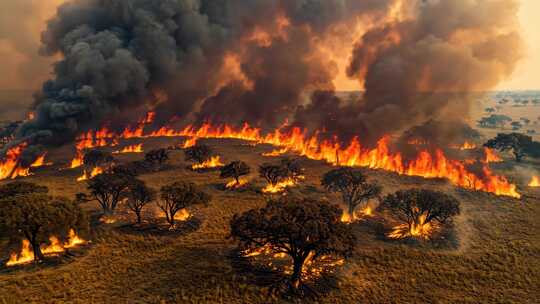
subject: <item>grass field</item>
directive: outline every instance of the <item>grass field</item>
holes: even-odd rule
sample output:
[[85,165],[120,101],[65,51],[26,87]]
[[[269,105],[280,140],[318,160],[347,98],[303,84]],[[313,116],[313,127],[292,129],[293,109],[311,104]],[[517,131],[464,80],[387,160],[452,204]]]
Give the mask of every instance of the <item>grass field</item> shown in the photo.
[[[186,170],[182,152],[173,152],[171,166],[167,170],[142,176],[154,189],[175,180],[189,180],[201,185],[215,197],[210,204],[193,210],[194,217],[201,223],[196,229],[176,234],[146,234],[122,228],[123,223],[94,226],[90,236],[92,244],[68,257],[36,266],[27,266],[14,269],[0,269],[0,303],[55,303],[278,303],[286,300],[269,295],[267,286],[261,283],[263,274],[246,271],[234,256],[235,243],[229,239],[229,221],[234,214],[263,205],[268,197],[254,191],[234,192],[220,191],[218,186],[224,183],[215,172],[200,174]],[[419,186],[447,191],[462,202],[462,214],[456,221],[457,247],[420,246],[386,241],[377,237],[367,222],[353,224],[359,240],[355,254],[329,278],[319,282],[321,293],[319,303],[540,303],[540,191],[523,187],[524,199],[518,200],[458,189],[443,181],[400,176],[382,171],[368,171],[369,176],[383,184],[385,192]],[[43,169],[27,180],[49,186],[54,195],[72,196],[84,189],[84,185],[75,181],[81,170],[57,170],[72,157],[71,147],[49,152],[57,166]],[[239,141],[206,140],[222,157],[225,162],[240,159],[255,167],[263,162],[278,160],[260,156],[273,148],[262,146],[253,147]],[[320,162],[303,160],[307,179],[291,192],[339,201],[337,197],[325,194],[319,186],[320,176],[332,167]],[[172,141],[153,139],[146,146],[168,146]],[[124,161],[142,158],[141,154],[119,156]],[[10,250],[4,240],[0,253],[6,258]],[[91,212],[96,212],[96,205],[89,203],[84,206]],[[253,182],[256,186],[264,183],[254,175]]]

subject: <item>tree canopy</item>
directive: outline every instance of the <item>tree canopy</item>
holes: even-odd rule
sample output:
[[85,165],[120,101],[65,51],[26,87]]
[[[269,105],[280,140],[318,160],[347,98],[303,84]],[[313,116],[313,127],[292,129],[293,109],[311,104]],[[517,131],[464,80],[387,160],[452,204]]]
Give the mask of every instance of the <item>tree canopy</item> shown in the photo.
[[174,182],[174,183],[161,187],[161,200],[158,201],[158,206],[165,214],[167,222],[168,222],[172,228],[175,224],[175,216],[180,210],[185,209],[197,204],[208,204],[213,197],[200,189],[198,186],[193,183],[181,182]]
[[518,133],[503,134],[505,133],[500,133],[494,138],[489,140],[484,146],[492,149],[496,149],[503,152],[508,151],[512,152],[517,162],[520,162],[528,153],[526,152],[530,151],[532,146],[534,146],[532,138],[533,137]]
[[340,221],[342,212],[339,207],[315,200],[294,198],[284,198],[278,201],[269,201],[265,207],[248,211],[240,215],[235,215],[231,221],[231,236],[238,241],[241,250],[248,251],[264,248],[269,248],[275,253],[285,254],[291,257],[293,261],[293,272],[290,279],[290,286],[296,290],[300,285],[302,280],[302,274],[306,261],[309,257],[314,261],[323,255],[347,256],[352,253],[356,242],[355,237],[350,227]]
[[362,170],[353,168],[344,167],[332,170],[326,173],[323,177],[321,181],[322,186],[328,191],[341,193],[343,201],[348,205],[348,214],[353,220],[354,218],[355,210],[359,205],[379,196],[383,188],[376,183],[370,183]]
[[404,231],[403,236],[414,236],[416,231],[421,232],[419,227],[430,224],[434,222],[439,225],[442,225],[455,216],[460,214],[460,202],[451,196],[442,192],[422,189],[411,189],[409,190],[401,190],[387,196],[382,200],[379,209],[383,211],[387,210],[397,219],[407,225],[407,229]]
[[242,161],[234,161],[221,168],[220,177],[221,178],[234,178],[236,182],[237,185],[241,184],[240,183],[240,177],[250,174],[251,170],[251,169],[248,164]]
[[137,219],[137,223],[140,225],[142,222],[142,211],[144,207],[156,199],[156,191],[153,189],[148,187],[145,182],[135,179],[130,184],[128,187],[127,198],[127,205],[129,209],[133,211],[136,215]]
[[145,161],[146,161],[151,164],[159,165],[163,164],[169,160],[169,151],[166,149],[157,149],[149,151],[145,155]]
[[0,201],[0,226],[3,230],[10,231],[13,236],[18,236],[29,241],[33,251],[35,261],[43,260],[43,255],[41,251],[40,245],[46,241],[51,234],[60,235],[66,235],[71,228],[86,228],[87,220],[83,211],[76,203],[64,198],[54,198],[44,193],[35,193],[35,192],[12,196],[5,198]]
[[201,164],[202,163],[210,159],[212,155],[213,151],[212,150],[209,146],[201,144],[197,144],[197,145],[187,148],[184,150],[185,156],[185,160],[188,161],[193,161]]
[[96,200],[100,205],[105,215],[112,215],[114,212],[119,202],[125,198],[130,185],[134,182],[133,176],[115,173],[103,173],[89,180],[87,188],[91,194],[88,195],[78,195],[89,200]]

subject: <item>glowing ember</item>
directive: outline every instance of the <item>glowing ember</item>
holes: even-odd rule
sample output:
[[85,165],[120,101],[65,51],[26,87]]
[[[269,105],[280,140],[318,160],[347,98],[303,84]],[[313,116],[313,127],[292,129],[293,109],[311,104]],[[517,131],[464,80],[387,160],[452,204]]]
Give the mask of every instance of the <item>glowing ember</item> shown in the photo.
[[296,183],[294,179],[289,178],[283,181],[279,182],[274,185],[273,184],[269,184],[264,188],[262,190],[263,193],[272,193],[272,194],[284,192],[286,188],[291,187],[296,185]]
[[116,217],[109,215],[105,215],[100,218],[100,222],[107,224],[113,224],[117,222],[117,221]]
[[[62,244],[57,237],[51,236],[49,239],[50,244],[41,246],[41,250],[44,255],[56,255],[62,253],[67,249],[76,247],[80,245],[86,244],[87,242],[78,236],[73,229],[69,229],[68,239],[66,243]],[[22,242],[22,246],[20,254],[14,253],[11,254],[6,266],[12,266],[24,264],[29,263],[34,261],[34,254],[32,249],[28,240],[24,239]]]
[[[285,274],[290,275],[293,273],[293,267],[291,258],[286,254],[282,252],[277,252],[269,245],[268,245],[251,250],[247,250],[241,253],[243,257],[250,258],[263,264],[275,271],[281,271]],[[344,265],[344,260],[340,258],[338,259],[328,255],[322,255],[315,259],[312,251],[305,261],[302,270],[302,280],[313,280],[322,276],[323,274],[332,272],[336,266]]]
[[85,181],[103,173],[104,171],[103,169],[99,167],[94,167],[96,168],[93,168],[89,175],[86,170],[87,169],[83,170],[83,175],[78,178],[77,179],[78,182],[83,181]]
[[196,164],[192,165],[192,169],[195,170],[205,169],[221,167],[225,165],[220,161],[220,156],[215,156],[213,157],[212,157],[208,160],[200,164]]
[[485,163],[496,163],[501,162],[504,160],[492,149],[488,148],[484,148],[485,157],[484,160]]
[[23,168],[20,164],[20,157],[22,153],[27,146],[26,142],[18,145],[8,149],[4,159],[0,161],[0,180],[7,179],[14,179],[18,177],[30,176],[29,168]]
[[249,183],[250,182],[246,179],[240,178],[238,181],[238,182],[234,179],[228,183],[226,184],[226,188],[229,189],[237,189],[241,188]]
[[277,149],[267,153],[263,153],[262,155],[268,157],[275,157],[280,156],[288,152],[288,148],[283,148],[281,149]]
[[394,239],[402,239],[410,237],[426,239],[426,240],[430,238],[432,233],[436,229],[436,225],[433,223],[426,223],[425,221],[427,217],[426,213],[419,216],[418,221],[410,225],[406,224],[402,224],[397,226],[393,228],[393,231],[387,234],[387,237]]
[[124,147],[122,150],[117,151],[113,152],[113,154],[117,154],[134,153],[142,153],[143,151],[143,145],[141,144],[137,144],[139,145],[132,145]]
[[530,187],[540,187],[540,177],[537,176],[533,176],[529,184],[527,185]]

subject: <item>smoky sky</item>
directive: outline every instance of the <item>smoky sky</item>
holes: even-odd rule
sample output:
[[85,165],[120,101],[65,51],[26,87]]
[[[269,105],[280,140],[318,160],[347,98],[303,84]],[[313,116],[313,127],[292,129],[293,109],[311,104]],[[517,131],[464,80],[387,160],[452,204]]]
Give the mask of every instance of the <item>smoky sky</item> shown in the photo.
[[[157,121],[163,123],[174,117],[197,122],[208,121],[237,125],[248,122],[254,125],[271,128],[280,125],[287,119],[294,125],[323,130],[348,138],[354,135],[364,136],[368,142],[388,133],[399,132],[434,119],[464,119],[472,101],[465,93],[490,89],[510,74],[521,55],[521,39],[515,28],[516,6],[515,1],[481,0],[435,0],[431,1],[357,0],[72,0],[60,6],[42,34],[40,54],[62,58],[55,63],[53,76],[44,83],[35,100],[36,118],[23,124],[18,131],[19,138],[56,142],[68,140],[83,130],[98,126],[108,121],[128,121],[150,109],[157,111]],[[344,98],[334,92],[333,81],[337,75],[336,63],[320,50],[327,38],[346,47],[354,46],[347,74],[365,85],[365,93],[356,98]],[[353,25],[360,20],[364,27],[354,39],[334,37],[336,26]]]

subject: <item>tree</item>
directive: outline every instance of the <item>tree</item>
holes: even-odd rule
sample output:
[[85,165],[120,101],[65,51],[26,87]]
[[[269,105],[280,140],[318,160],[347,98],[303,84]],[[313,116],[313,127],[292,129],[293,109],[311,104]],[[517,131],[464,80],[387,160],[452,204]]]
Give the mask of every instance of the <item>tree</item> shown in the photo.
[[83,158],[83,162],[85,166],[92,167],[98,167],[107,165],[113,162],[114,158],[110,153],[99,150],[93,150],[86,152]]
[[489,113],[493,113],[496,112],[496,109],[492,107],[487,107],[489,108],[485,108],[485,112]]
[[418,229],[417,227],[435,223],[441,225],[445,224],[448,220],[455,216],[460,214],[460,203],[453,197],[442,192],[422,189],[412,189],[408,190],[401,190],[387,196],[382,200],[379,206],[380,210],[389,210],[393,216],[407,225],[407,233],[414,236],[414,231]]
[[251,169],[250,168],[245,162],[241,161],[234,161],[225,166],[221,168],[220,178],[234,178],[236,182],[236,185],[240,185],[240,177],[250,174]]
[[532,137],[518,133],[514,133],[506,134],[500,133],[494,138],[489,140],[484,146],[488,148],[495,149],[499,150],[503,152],[507,151],[511,151],[514,155],[517,162],[521,162],[521,161],[527,154],[527,148],[533,144]]
[[348,213],[351,218],[354,218],[354,212],[359,205],[379,196],[382,190],[382,187],[375,183],[369,183],[366,177],[360,169],[347,168],[340,168],[329,171],[323,177],[321,181],[322,186],[328,191],[341,193],[343,201],[348,205]]
[[188,161],[193,161],[198,163],[201,164],[210,159],[212,155],[212,151],[210,147],[206,145],[202,145],[197,144],[197,145],[187,148],[184,150],[185,156],[185,160]]
[[274,186],[288,177],[289,173],[286,168],[280,165],[275,165],[266,163],[259,166],[259,173],[260,177],[265,178],[270,185]]
[[160,166],[162,165],[169,160],[169,153],[167,149],[157,149],[155,150],[149,151],[149,152],[145,154],[145,161],[146,161],[151,164],[155,164]]
[[128,188],[127,199],[127,205],[129,209],[133,211],[136,215],[137,219],[137,223],[140,225],[142,222],[142,218],[141,214],[144,207],[156,199],[156,191],[148,187],[143,181],[135,179],[132,183]]
[[194,183],[180,182],[175,182],[161,188],[161,199],[158,203],[158,207],[165,213],[166,219],[170,226],[174,228],[175,222],[175,216],[179,210],[185,209],[197,204],[208,204],[212,198],[209,194],[199,189]]
[[41,193],[45,194],[49,191],[47,187],[28,182],[22,181],[16,181],[0,186],[0,198],[4,198],[19,195],[34,193]]
[[35,192],[6,197],[0,201],[0,227],[10,232],[14,235],[19,236],[28,240],[32,248],[35,262],[42,261],[44,257],[40,247],[47,239],[52,234],[66,234],[70,228],[84,228],[87,224],[85,215],[81,208],[75,203],[65,198],[54,198],[44,193],[37,193]]
[[352,253],[356,240],[350,227],[340,221],[342,212],[339,207],[315,200],[292,198],[284,198],[278,201],[269,201],[264,208],[251,210],[239,215],[235,215],[231,221],[231,236],[238,241],[242,251],[250,251],[268,247],[276,254],[285,254],[291,257],[293,262],[293,270],[290,280],[290,287],[298,289],[302,281],[302,274],[306,261],[309,257],[314,261],[323,255],[347,256]]
[[284,171],[287,172],[287,177],[295,181],[296,182],[304,177],[304,169],[300,164],[299,159],[286,158],[282,159],[280,164]]
[[118,203],[125,198],[130,185],[133,185],[133,177],[128,175],[122,174],[106,173],[97,176],[89,180],[87,189],[90,191],[90,195],[80,194],[78,195],[79,199],[94,200],[98,202],[102,208],[104,215],[113,215]]
[[513,130],[518,130],[522,128],[523,126],[521,122],[517,121],[513,121],[511,124]]

